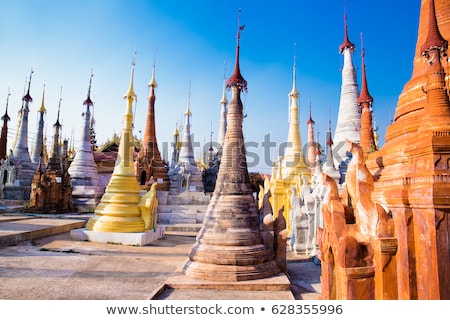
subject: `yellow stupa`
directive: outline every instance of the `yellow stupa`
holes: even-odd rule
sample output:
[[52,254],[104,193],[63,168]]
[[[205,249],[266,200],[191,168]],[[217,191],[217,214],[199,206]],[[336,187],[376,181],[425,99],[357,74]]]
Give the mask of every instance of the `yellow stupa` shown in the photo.
[[133,162],[133,135],[132,130],[133,116],[132,109],[133,101],[137,98],[133,89],[134,67],[135,63],[133,59],[130,84],[128,91],[124,97],[127,104],[124,116],[123,126],[118,153],[113,172],[110,181],[100,202],[94,211],[94,215],[87,223],[86,229],[91,231],[108,232],[145,232],[145,224],[141,214],[139,203],[141,199],[140,189],[134,173]]
[[300,175],[304,175],[310,180],[311,173],[303,154],[303,148],[299,125],[299,108],[298,103],[299,93],[296,87],[296,64],[294,58],[293,77],[293,86],[289,96],[290,105],[289,108],[289,126],[287,142],[285,150],[285,154],[282,160],[282,178],[285,182],[287,188],[296,183],[297,177]]

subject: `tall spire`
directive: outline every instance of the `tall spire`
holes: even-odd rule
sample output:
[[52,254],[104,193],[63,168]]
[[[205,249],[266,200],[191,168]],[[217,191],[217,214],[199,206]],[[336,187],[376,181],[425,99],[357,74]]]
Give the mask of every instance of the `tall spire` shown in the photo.
[[355,50],[355,45],[349,41],[348,37],[347,14],[344,12],[344,41],[339,48],[339,52],[343,55],[344,59],[342,71],[342,81],[338,116],[335,130],[334,139],[335,146],[334,149],[334,156],[335,166],[339,168],[342,178],[342,182],[344,181],[347,168],[347,163],[351,156],[345,147],[346,139],[359,143],[360,139],[360,134],[361,116],[357,100],[359,95],[359,91],[356,76],[356,72],[353,64],[352,55]]
[[8,93],[6,103],[5,113],[2,117],[1,120],[3,120],[3,126],[1,131],[0,140],[0,159],[5,159],[7,154],[7,141],[8,127],[8,123],[10,120],[10,118],[8,114],[8,107],[10,94],[9,87],[8,89]]
[[299,173],[309,176],[309,171],[307,167],[306,161],[303,155],[302,142],[299,125],[299,108],[298,103],[299,93],[296,86],[296,54],[294,57],[292,79],[292,88],[288,95],[289,99],[289,126],[286,146],[282,160],[282,178],[293,181]]
[[375,142],[373,130],[372,113],[373,98],[369,93],[368,89],[366,73],[365,56],[365,50],[363,44],[362,32],[361,35],[361,48],[362,70],[362,84],[361,93],[357,101],[361,109],[361,122],[360,143],[361,147],[365,154],[373,152],[377,150],[377,147]]
[[38,166],[39,164],[44,165],[44,163],[40,160],[44,139],[43,141],[44,131],[44,116],[46,112],[45,103],[44,105],[45,95],[45,83],[44,81],[43,90],[41,104],[40,108],[38,110],[39,115],[38,126],[37,136],[34,147],[32,151],[31,158],[31,160],[34,165],[34,166]]
[[[273,248],[265,245],[259,226],[259,215],[256,202],[254,198],[247,167],[245,147],[242,128],[243,121],[242,104],[240,97],[241,91],[247,86],[242,77],[236,77],[236,67],[235,72],[227,83],[227,87],[231,89],[231,98],[228,111],[228,124],[221,162],[213,194],[203,221],[203,225],[196,242],[189,253],[189,258],[183,266],[183,272],[189,277],[206,280],[236,282],[236,281],[260,279],[275,275],[281,271],[275,263]],[[238,40],[239,38],[239,31],[243,29],[238,24]]]
[[156,186],[157,190],[168,191],[170,184],[168,174],[168,170],[165,166],[164,162],[161,157],[157,142],[156,133],[155,108],[156,96],[155,91],[158,86],[155,77],[156,64],[154,60],[152,71],[151,79],[147,86],[149,87],[148,106],[145,128],[140,150],[135,163],[136,177],[142,189],[150,189],[151,180],[159,181]]

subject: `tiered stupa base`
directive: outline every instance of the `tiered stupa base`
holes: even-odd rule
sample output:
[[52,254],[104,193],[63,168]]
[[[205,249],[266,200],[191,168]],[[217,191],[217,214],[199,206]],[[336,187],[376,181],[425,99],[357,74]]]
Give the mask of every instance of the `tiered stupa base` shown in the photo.
[[94,216],[88,222],[86,226],[87,230],[105,232],[144,232],[145,224],[141,216],[141,211],[138,205],[141,198],[140,191],[134,176],[127,176],[114,173],[100,203],[94,211]]
[[199,279],[219,281],[232,281],[253,280],[265,278],[275,275],[281,272],[274,259],[273,249],[265,244],[259,228],[259,215],[252,195],[229,195],[221,196],[213,195],[196,243],[189,254],[189,260],[183,265],[183,271],[187,276]]

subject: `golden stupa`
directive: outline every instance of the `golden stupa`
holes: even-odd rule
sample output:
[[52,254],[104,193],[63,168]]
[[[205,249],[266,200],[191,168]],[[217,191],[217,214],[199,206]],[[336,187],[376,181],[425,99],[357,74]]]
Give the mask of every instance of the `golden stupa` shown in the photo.
[[118,153],[111,179],[99,204],[94,211],[94,215],[87,223],[86,229],[91,231],[108,232],[145,232],[145,223],[141,215],[141,211],[139,205],[141,198],[141,191],[135,176],[133,164],[133,136],[132,129],[133,117],[132,108],[133,102],[136,98],[133,88],[134,68],[135,63],[133,59],[132,67],[130,85],[128,90],[124,97],[127,103]]

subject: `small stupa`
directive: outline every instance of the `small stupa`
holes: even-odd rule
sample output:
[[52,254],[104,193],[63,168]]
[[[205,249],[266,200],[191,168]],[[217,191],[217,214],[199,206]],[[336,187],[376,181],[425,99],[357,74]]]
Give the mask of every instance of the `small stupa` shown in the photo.
[[34,71],[32,69],[31,71],[28,83],[28,89],[22,99],[22,107],[19,113],[19,126],[18,126],[16,138],[12,152],[8,157],[10,162],[15,166],[15,174],[14,185],[5,186],[4,191],[4,199],[21,200],[30,200],[31,184],[34,175],[35,169],[31,161],[28,145],[28,125],[29,105],[33,100],[30,94],[30,91],[32,75]]
[[43,162],[44,158],[42,145],[40,149],[40,156],[32,182],[31,187],[31,192],[29,206],[25,209],[27,212],[48,213],[52,213],[56,214],[69,212],[73,210],[72,193],[72,189],[70,176],[68,172],[67,149],[68,142],[65,139],[63,151],[60,150],[60,131],[62,126],[59,120],[62,97],[60,97],[58,108],[57,120],[53,126],[54,128],[53,144],[47,167],[43,170]]
[[178,162],[178,166],[180,167],[179,176],[180,174],[179,182],[181,186],[181,191],[204,192],[203,182],[201,173],[199,168],[195,160],[192,141],[191,126],[191,121],[192,113],[190,109],[190,88],[187,108],[184,114],[185,116],[185,122],[181,142],[181,146],[179,151]]
[[81,139],[79,144],[76,148],[75,155],[69,167],[69,173],[71,177],[72,189],[73,187],[72,194],[74,207],[77,212],[92,212],[99,202],[104,190],[103,190],[97,166],[94,159],[90,130],[91,114],[91,110],[93,103],[90,97],[93,73],[91,75],[87,97],[82,104],[87,108],[82,114],[83,119],[82,128]]
[[197,279],[234,282],[236,281],[261,279],[275,275],[281,271],[276,262],[274,248],[264,242],[262,232],[259,228],[259,214],[256,202],[253,196],[247,165],[242,127],[243,121],[243,106],[240,96],[241,91],[247,91],[247,83],[240,73],[239,62],[239,47],[240,33],[244,26],[239,26],[237,35],[236,60],[234,72],[227,82],[227,87],[232,90],[227,119],[228,123],[221,162],[215,187],[209,206],[196,242],[189,253],[189,257],[183,267],[183,273],[189,277]]

